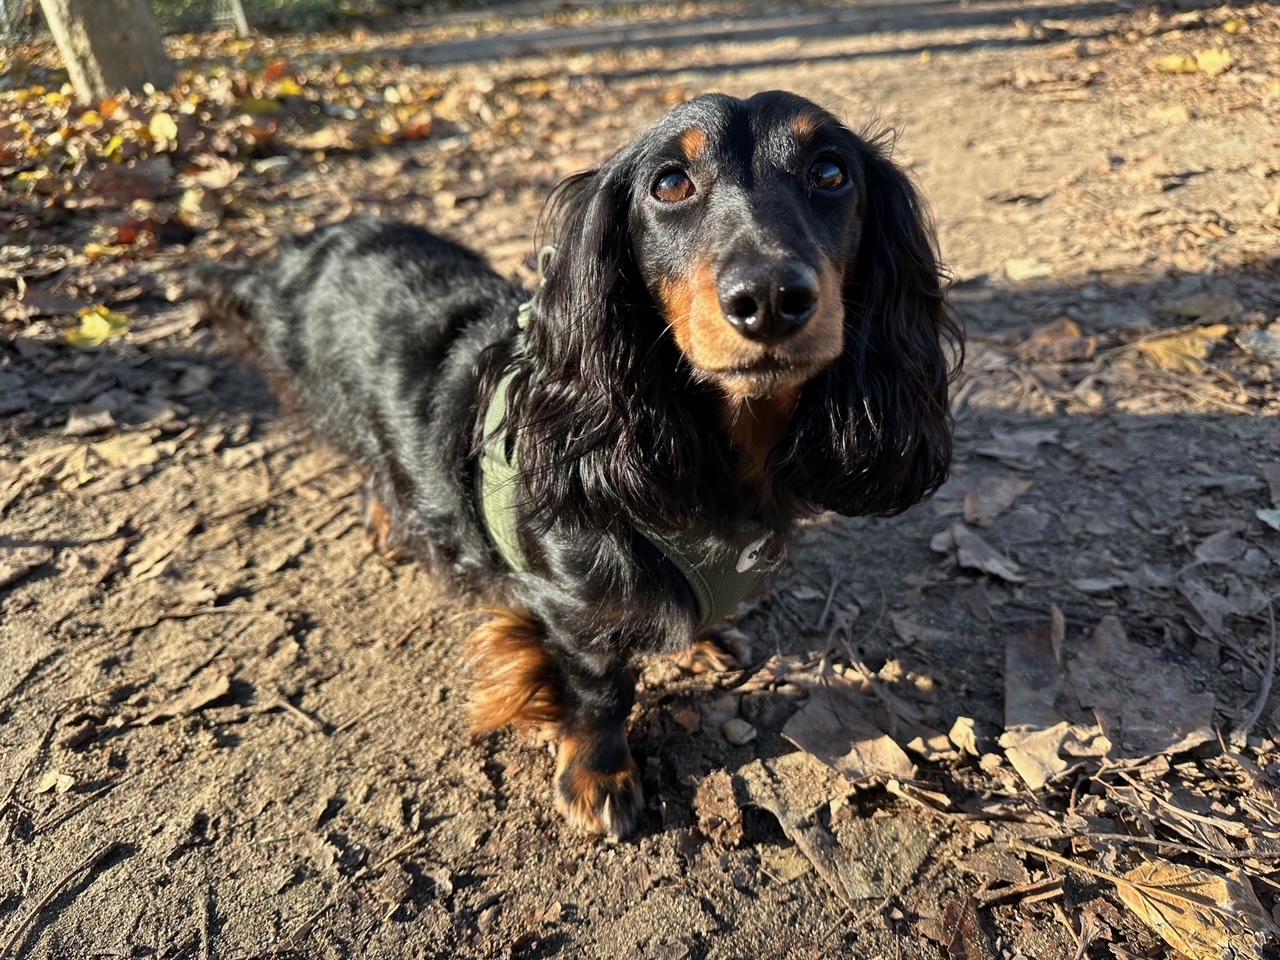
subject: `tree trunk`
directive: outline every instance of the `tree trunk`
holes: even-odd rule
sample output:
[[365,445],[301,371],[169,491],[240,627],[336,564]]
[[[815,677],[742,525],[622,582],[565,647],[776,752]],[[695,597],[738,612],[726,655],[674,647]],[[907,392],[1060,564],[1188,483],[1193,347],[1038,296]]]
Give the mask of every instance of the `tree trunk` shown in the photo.
[[155,18],[147,0],[41,0],[45,15],[78,96],[86,100],[101,99],[121,90],[140,91],[147,82],[161,89],[172,85],[176,76],[166,54]]

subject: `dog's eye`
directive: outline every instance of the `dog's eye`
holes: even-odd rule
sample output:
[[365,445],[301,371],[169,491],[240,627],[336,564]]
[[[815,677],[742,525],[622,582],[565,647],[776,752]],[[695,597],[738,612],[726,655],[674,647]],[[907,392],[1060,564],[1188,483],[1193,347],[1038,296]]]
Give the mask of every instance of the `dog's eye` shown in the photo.
[[847,180],[847,175],[844,169],[835,161],[829,158],[824,158],[814,161],[809,170],[809,183],[821,190],[834,190],[844,185]]
[[660,177],[654,184],[652,191],[653,196],[658,200],[669,203],[674,203],[687,199],[695,193],[695,187],[690,177],[682,171],[671,171]]

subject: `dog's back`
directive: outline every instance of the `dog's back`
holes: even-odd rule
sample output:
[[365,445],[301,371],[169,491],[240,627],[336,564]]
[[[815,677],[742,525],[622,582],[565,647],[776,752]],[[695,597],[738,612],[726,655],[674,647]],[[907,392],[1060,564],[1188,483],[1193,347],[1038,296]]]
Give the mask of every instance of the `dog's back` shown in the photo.
[[475,254],[412,225],[361,216],[281,243],[277,257],[264,263],[234,266],[203,263],[193,269],[188,290],[204,316],[225,335],[233,351],[255,364],[287,406],[296,406],[319,439],[373,467],[375,494],[394,514],[414,520],[399,525],[397,533],[449,563],[472,567],[471,552],[485,553],[481,536],[458,518],[471,515],[468,464],[477,413],[477,385],[484,356],[514,335],[522,292],[488,268]]

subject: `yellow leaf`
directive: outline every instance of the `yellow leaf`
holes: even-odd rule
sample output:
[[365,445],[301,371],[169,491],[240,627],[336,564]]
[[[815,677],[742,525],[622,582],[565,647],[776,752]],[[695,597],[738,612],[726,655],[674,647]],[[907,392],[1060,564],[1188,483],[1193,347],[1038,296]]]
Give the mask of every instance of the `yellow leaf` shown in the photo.
[[1159,58],[1151,63],[1151,67],[1157,72],[1171,74],[1192,74],[1197,72],[1197,63],[1195,59],[1188,56],[1175,54]]
[[1246,19],[1242,17],[1236,17],[1227,21],[1222,24],[1222,29],[1229,34],[1235,34],[1243,27],[1247,25]]
[[124,137],[120,134],[114,134],[101,151],[101,155],[109,159],[116,159],[119,155],[126,141]]
[[149,131],[153,140],[172,142],[176,140],[178,135],[178,130],[176,122],[172,116],[165,112],[160,112],[153,115],[149,123]]
[[284,77],[278,84],[276,88],[276,92],[278,96],[301,96],[304,92],[303,88],[297,81],[290,77]]
[[238,105],[241,112],[254,116],[276,113],[281,109],[281,104],[275,100],[250,97],[243,100]]
[[80,311],[80,325],[77,329],[67,331],[65,337],[68,343],[76,348],[87,349],[97,347],[109,339],[126,334],[131,326],[127,317],[100,305]]
[[1214,324],[1209,326],[1197,327],[1173,332],[1139,342],[1135,345],[1141,352],[1160,366],[1175,372],[1200,375],[1206,370],[1204,361],[1210,354],[1214,344],[1226,336],[1230,329],[1226,324]]
[[87,243],[83,249],[84,254],[90,259],[95,259],[99,257],[117,255],[127,250],[127,246],[123,245],[107,245],[95,243]]
[[1195,960],[1217,960],[1230,955],[1241,959],[1263,956],[1257,949],[1259,937],[1279,933],[1257,900],[1247,877],[1242,871],[1234,870],[1224,877],[1206,870],[1157,861],[1144,864],[1113,880],[1121,899],[1137,916],[1176,950]]
[[1195,61],[1199,70],[1209,76],[1217,76],[1229,70],[1233,63],[1231,51],[1224,49],[1202,49],[1195,52]]

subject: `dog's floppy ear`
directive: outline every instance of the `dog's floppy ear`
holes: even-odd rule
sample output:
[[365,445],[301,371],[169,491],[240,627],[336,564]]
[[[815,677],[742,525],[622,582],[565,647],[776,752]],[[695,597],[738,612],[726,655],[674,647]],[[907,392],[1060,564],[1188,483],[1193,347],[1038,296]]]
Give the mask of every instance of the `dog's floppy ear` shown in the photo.
[[[519,457],[525,492],[526,516],[533,526],[545,529],[569,516],[584,516],[599,529],[623,528],[625,522],[613,505],[622,499],[639,515],[676,516],[689,509],[676,480],[696,473],[687,460],[696,453],[692,426],[671,405],[673,362],[663,362],[663,349],[671,349],[664,321],[642,279],[629,234],[634,166],[625,150],[597,170],[570,178],[558,188],[551,205],[546,234],[556,248],[533,303],[512,386],[510,408],[519,417]],[[659,448],[669,455],[664,463],[653,455]]]
[[793,490],[814,505],[847,515],[890,514],[902,511],[931,494],[947,478],[952,446],[948,391],[952,362],[958,362],[963,334],[945,301],[945,277],[926,210],[910,180],[889,158],[885,142],[862,141],[865,190],[860,241],[845,268],[845,347],[843,355],[807,386],[802,418],[782,461]]

